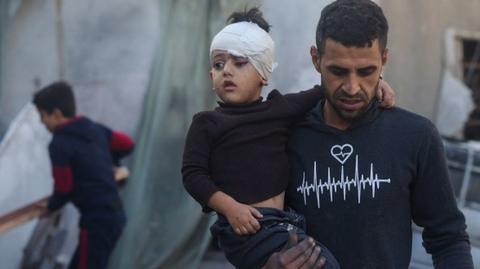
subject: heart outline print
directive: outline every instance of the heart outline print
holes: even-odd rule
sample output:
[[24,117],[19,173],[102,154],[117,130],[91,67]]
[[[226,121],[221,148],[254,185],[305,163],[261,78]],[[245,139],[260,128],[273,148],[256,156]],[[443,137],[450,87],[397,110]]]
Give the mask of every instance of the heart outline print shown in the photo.
[[[349,144],[345,144],[343,145],[335,145],[332,147],[330,152],[333,157],[343,165],[349,158],[352,155],[353,151],[353,146]],[[346,148],[348,151],[343,150]]]

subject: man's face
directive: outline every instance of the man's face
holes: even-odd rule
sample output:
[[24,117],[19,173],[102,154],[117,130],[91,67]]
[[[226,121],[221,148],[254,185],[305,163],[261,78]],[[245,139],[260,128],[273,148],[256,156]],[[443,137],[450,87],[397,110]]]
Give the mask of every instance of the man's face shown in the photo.
[[346,47],[340,43],[328,38],[325,44],[324,54],[320,56],[316,48],[312,47],[311,52],[312,60],[317,70],[322,76],[322,83],[325,89],[326,99],[325,110],[337,120],[350,122],[363,114],[375,96],[379,81],[380,74],[387,59],[387,49],[382,53],[380,49],[378,40],[373,41],[371,47]]

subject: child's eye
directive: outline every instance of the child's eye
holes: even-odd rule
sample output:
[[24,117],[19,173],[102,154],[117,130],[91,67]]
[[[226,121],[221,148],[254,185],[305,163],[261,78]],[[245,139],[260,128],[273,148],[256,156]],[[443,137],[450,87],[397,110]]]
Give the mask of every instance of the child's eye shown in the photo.
[[241,67],[248,63],[248,60],[238,60],[236,61],[235,62],[235,66],[240,67]]
[[250,60],[246,57],[236,56],[232,56],[232,59],[235,65],[235,66],[240,67],[241,67],[248,63],[249,61]]
[[225,63],[222,61],[216,61],[218,62],[214,62],[212,66],[214,68],[212,69],[218,70],[222,70],[224,67]]

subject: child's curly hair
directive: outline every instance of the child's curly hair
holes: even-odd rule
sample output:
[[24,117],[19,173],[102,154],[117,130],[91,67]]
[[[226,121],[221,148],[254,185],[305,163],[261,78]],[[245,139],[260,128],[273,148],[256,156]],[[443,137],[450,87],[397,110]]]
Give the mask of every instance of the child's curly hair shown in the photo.
[[260,11],[258,7],[254,7],[252,8],[247,10],[247,8],[246,7],[244,11],[234,12],[228,17],[227,22],[229,24],[241,22],[243,21],[255,23],[256,24],[261,28],[267,32],[269,32],[271,27],[267,21],[263,18],[263,15],[261,11]]

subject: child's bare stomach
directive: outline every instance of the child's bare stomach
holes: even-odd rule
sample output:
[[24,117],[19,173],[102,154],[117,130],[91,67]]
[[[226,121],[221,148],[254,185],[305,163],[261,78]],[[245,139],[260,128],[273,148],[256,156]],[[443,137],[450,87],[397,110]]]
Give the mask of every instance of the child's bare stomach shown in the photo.
[[279,194],[266,200],[257,203],[251,204],[250,205],[250,206],[257,207],[266,207],[275,208],[281,210],[285,209],[284,208],[284,198],[285,192],[283,192]]

